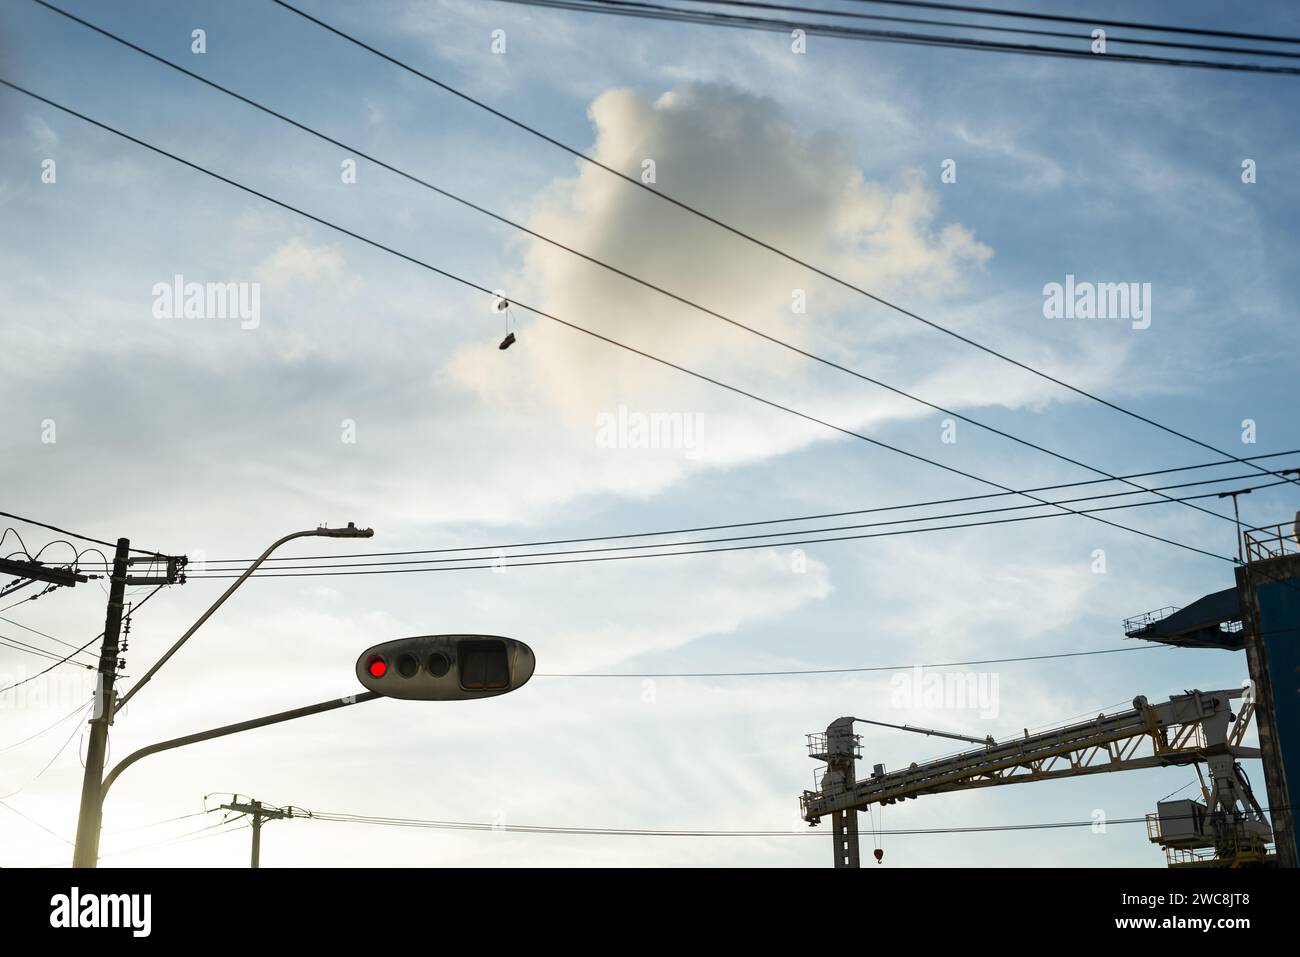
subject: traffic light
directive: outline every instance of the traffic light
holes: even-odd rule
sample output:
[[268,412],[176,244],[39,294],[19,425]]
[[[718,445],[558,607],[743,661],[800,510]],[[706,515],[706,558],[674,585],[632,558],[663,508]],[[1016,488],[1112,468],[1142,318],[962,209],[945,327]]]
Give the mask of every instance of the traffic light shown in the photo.
[[356,666],[357,677],[366,688],[388,697],[419,700],[462,700],[500,695],[518,689],[532,677],[535,667],[535,655],[527,645],[518,640],[497,636],[469,635],[435,635],[399,639],[374,646],[361,655]]

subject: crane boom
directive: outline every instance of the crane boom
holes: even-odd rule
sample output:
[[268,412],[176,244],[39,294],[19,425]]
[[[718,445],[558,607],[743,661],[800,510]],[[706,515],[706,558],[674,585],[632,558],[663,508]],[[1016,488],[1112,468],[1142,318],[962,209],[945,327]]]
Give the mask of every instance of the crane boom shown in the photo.
[[1244,694],[1243,688],[1207,692],[1191,691],[1152,706],[1142,695],[1134,699],[1132,708],[1081,722],[970,750],[887,773],[879,764],[869,778],[857,781],[855,771],[861,739],[853,733],[851,716],[832,722],[825,734],[808,735],[810,756],[827,764],[818,790],[802,793],[801,814],[811,825],[830,815],[836,828],[837,866],[856,866],[856,813],[876,804],[889,804],[927,794],[1145,768],[1207,763],[1211,780],[1205,791],[1205,821],[1190,830],[1170,828],[1172,836],[1163,834],[1158,817],[1150,840],[1176,852],[1211,847],[1220,855],[1261,854],[1272,834],[1236,762],[1259,756],[1259,750],[1240,745],[1254,708],[1248,700],[1235,716],[1230,703]]

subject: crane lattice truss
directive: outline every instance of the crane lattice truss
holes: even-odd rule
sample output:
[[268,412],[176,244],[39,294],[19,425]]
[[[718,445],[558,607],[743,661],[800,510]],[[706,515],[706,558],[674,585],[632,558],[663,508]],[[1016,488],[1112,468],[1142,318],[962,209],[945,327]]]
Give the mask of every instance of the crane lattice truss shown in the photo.
[[1211,781],[1203,787],[1206,818],[1194,835],[1163,840],[1157,828],[1151,839],[1165,847],[1211,847],[1226,852],[1229,844],[1240,850],[1243,843],[1261,853],[1272,834],[1236,762],[1259,756],[1259,750],[1241,745],[1254,709],[1248,700],[1234,716],[1230,701],[1243,696],[1244,688],[1208,692],[1193,691],[1152,706],[1143,696],[1135,697],[1132,709],[998,743],[886,773],[879,764],[870,778],[856,781],[855,768],[860,752],[860,738],[852,732],[854,718],[839,718],[822,734],[808,735],[810,756],[827,764],[818,791],[804,791],[801,800],[802,815],[811,825],[830,815],[835,828],[836,866],[857,866],[856,813],[874,804],[889,804],[927,794],[1154,767],[1207,764]]

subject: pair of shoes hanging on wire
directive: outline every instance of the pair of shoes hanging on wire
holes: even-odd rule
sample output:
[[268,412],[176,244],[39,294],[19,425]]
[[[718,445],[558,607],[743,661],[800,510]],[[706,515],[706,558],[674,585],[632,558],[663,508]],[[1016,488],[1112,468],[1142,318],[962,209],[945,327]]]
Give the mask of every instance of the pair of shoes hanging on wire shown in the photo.
[[512,313],[510,311],[510,303],[507,299],[501,298],[496,305],[496,310],[505,314],[506,326],[506,335],[497,348],[501,350],[506,350],[516,342],[516,337],[514,332],[512,331],[513,321]]

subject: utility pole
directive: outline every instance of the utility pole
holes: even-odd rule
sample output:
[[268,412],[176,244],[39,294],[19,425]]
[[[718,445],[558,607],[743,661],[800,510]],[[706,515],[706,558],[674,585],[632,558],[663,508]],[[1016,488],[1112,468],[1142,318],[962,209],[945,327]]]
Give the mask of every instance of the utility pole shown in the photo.
[[[73,863],[74,867],[97,867],[103,798],[116,776],[130,764],[148,754],[209,738],[379,697],[377,693],[346,698],[259,719],[165,742],[160,745],[139,750],[122,762],[105,779],[103,771],[106,756],[108,728],[114,717],[195,632],[266,559],[279,546],[293,539],[309,536],[341,538],[373,537],[373,529],[359,529],[350,522],[345,529],[321,527],[284,536],[269,547],[127,692],[119,701],[114,690],[120,654],[119,642],[126,584],[145,584],[165,585],[175,583],[186,562],[185,557],[169,557],[154,553],[147,559],[129,559],[129,539],[118,538],[99,672],[98,713],[91,723]],[[166,576],[130,577],[127,570],[133,562],[145,562],[153,566],[158,559],[166,562]]]
[[236,800],[220,806],[222,810],[229,810],[251,815],[252,819],[252,831],[251,868],[260,868],[260,833],[263,820],[273,820],[290,819],[294,817],[309,817],[310,813],[294,807],[279,808],[265,806],[259,801],[250,799],[247,803],[241,803]]
[[130,551],[128,538],[118,538],[116,546],[96,688],[95,716],[90,723],[90,735],[87,749],[73,863],[74,868],[93,867],[97,865],[102,807],[101,794],[109,726],[114,712],[115,694],[114,688],[119,660],[119,644]]

